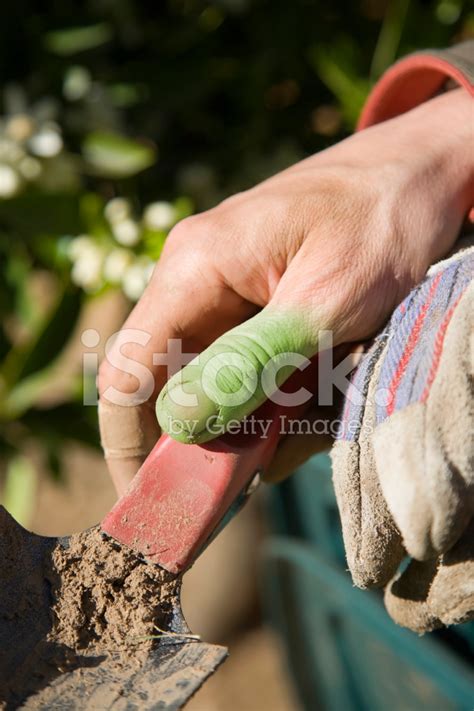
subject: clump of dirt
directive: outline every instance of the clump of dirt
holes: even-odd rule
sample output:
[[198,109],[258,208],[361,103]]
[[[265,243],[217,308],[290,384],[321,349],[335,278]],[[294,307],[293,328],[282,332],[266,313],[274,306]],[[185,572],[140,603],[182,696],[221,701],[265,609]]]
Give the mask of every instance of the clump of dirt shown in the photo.
[[109,674],[113,674],[126,666],[140,667],[153,647],[159,645],[162,638],[161,630],[169,629],[178,597],[181,581],[157,566],[141,560],[136,554],[104,536],[97,527],[63,540],[41,538],[25,532],[0,506],[0,555],[2,562],[0,569],[0,709],[16,709],[30,696],[42,690],[40,707],[28,704],[28,708],[49,708],[44,692],[50,683],[68,672],[73,672],[76,676],[89,667],[96,667],[106,658]]
[[152,643],[150,636],[158,636],[160,629],[166,628],[173,611],[173,604],[179,591],[179,581],[165,570],[142,560],[132,551],[103,536],[97,527],[69,538],[69,547],[57,546],[52,556],[53,627],[48,637],[76,651],[99,651],[110,650],[129,652],[131,646],[140,643]]

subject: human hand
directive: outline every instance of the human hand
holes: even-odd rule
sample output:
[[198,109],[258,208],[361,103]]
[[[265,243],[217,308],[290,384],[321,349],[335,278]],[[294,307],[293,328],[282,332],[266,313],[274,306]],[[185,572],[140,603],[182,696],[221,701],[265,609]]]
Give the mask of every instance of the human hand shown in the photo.
[[[117,343],[101,366],[99,377],[101,428],[110,470],[118,488],[122,491],[159,435],[153,416],[153,402],[159,392],[157,411],[160,427],[182,441],[204,442],[216,435],[205,426],[211,417],[223,426],[252,412],[267,396],[258,381],[255,389],[252,375],[260,376],[267,362],[289,352],[311,357],[320,349],[319,331],[332,331],[334,346],[368,338],[383,324],[393,309],[424,274],[428,266],[451,248],[471,202],[472,166],[466,146],[470,139],[471,99],[460,89],[440,96],[399,117],[370,128],[290,168],[250,190],[230,198],[211,210],[183,221],[171,233],[148,288],[123,327],[149,333],[146,343]],[[189,364],[166,383],[166,368],[153,362],[153,353],[166,353],[169,339],[183,339],[183,350],[202,354],[198,364]],[[120,353],[153,374],[153,386],[139,387],[140,370],[120,367]],[[197,405],[183,407],[172,398],[182,385],[185,393],[197,395]],[[226,406],[222,401],[237,391],[249,393],[240,405]],[[249,363],[248,373],[231,367],[234,358]]]

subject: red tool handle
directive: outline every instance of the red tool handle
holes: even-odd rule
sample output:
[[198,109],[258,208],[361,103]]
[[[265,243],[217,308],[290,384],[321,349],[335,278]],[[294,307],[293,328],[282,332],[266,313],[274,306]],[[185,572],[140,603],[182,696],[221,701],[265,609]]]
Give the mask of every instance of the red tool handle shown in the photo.
[[[235,501],[248,487],[257,473],[264,471],[273,457],[281,435],[282,417],[297,419],[307,409],[309,402],[293,407],[278,405],[268,400],[246,421],[256,423],[255,432],[242,431],[236,434],[227,434],[203,445],[180,443],[163,434],[135,477],[125,495],[121,498],[102,522],[102,531],[173,573],[178,573],[192,564]],[[304,387],[314,394],[317,381],[317,358],[302,371],[296,371],[285,384],[285,392],[293,393]],[[266,423],[266,436],[262,436],[258,421]]]

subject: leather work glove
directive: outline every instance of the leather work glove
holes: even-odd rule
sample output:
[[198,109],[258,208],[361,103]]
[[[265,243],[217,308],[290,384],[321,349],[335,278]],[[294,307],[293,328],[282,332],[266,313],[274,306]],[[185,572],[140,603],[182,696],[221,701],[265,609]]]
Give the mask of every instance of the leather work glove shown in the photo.
[[[346,398],[341,436],[332,452],[335,488],[341,517],[347,559],[355,584],[360,587],[385,587],[385,605],[396,622],[418,632],[429,631],[439,626],[463,622],[474,617],[474,402],[473,398],[474,268],[474,246],[470,245],[458,250],[453,257],[432,267],[424,281],[410,293],[395,311],[389,323],[376,339],[356,370]],[[396,572],[407,554],[412,559],[403,573]]]

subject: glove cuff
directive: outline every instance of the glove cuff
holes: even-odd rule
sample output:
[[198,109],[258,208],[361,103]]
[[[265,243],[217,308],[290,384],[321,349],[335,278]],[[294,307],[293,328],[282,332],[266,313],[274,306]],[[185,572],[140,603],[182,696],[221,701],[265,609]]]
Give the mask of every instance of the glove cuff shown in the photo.
[[357,129],[361,130],[370,126],[387,120],[406,112],[429,99],[442,90],[448,80],[452,80],[457,86],[463,87],[474,97],[474,41],[470,40],[450,49],[442,50],[429,50],[418,52],[400,60],[387,70],[372,90],[360,116]]

